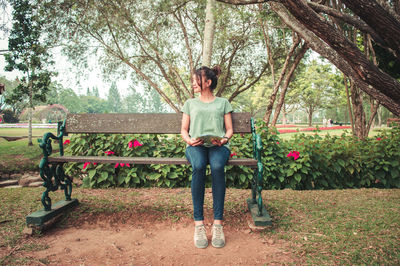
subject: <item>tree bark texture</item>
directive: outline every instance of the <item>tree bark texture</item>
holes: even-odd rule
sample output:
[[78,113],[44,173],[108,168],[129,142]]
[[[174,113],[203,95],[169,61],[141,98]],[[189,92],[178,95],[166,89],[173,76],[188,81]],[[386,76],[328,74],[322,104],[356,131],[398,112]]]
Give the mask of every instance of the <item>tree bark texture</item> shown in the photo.
[[356,137],[357,137],[362,140],[365,139],[366,135],[366,120],[365,113],[363,109],[363,103],[361,91],[358,90],[358,89],[353,82],[350,87],[352,103],[353,107],[354,117],[354,125]]
[[210,67],[211,63],[212,52],[214,36],[215,27],[215,23],[213,10],[215,5],[215,0],[207,0],[206,11],[206,16],[204,34],[203,52],[202,59],[202,65]]

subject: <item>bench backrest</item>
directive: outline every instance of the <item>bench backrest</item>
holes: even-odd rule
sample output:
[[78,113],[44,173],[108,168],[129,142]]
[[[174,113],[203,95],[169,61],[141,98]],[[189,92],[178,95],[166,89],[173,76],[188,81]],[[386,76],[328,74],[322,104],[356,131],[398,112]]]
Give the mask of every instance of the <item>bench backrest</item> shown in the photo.
[[[181,128],[182,114],[170,113],[167,114],[153,113],[144,114],[133,113],[129,114],[68,114],[66,119],[65,130],[66,133],[105,133],[128,134],[179,134]],[[251,133],[251,117],[250,113],[232,113],[234,133]]]

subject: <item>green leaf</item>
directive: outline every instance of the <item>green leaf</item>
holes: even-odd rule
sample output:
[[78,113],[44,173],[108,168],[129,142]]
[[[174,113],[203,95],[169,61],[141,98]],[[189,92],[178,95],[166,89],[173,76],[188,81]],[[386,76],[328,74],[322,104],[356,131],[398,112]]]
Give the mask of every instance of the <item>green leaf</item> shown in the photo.
[[122,174],[118,175],[118,185],[120,185],[124,183],[125,182],[125,178],[124,175],[120,175]]
[[96,173],[96,169],[91,169],[90,171],[89,169],[88,176],[89,174],[89,179],[92,180]]
[[160,175],[162,174],[153,172],[154,173],[150,173],[148,176],[148,179],[151,180],[156,180],[160,178],[162,176]]
[[297,182],[300,183],[300,182],[302,178],[300,174],[298,173],[296,173],[294,177]]
[[82,181],[83,188],[90,188],[90,178],[88,177],[84,177]]
[[392,169],[391,174],[392,178],[394,179],[398,177],[399,177],[399,170],[397,168],[393,168],[395,169]]

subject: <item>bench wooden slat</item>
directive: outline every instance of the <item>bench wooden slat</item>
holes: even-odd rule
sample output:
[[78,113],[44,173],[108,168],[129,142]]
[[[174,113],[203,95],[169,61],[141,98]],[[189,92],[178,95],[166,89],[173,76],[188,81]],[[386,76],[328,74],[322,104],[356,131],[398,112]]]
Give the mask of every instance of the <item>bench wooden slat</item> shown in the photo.
[[[182,114],[170,113],[172,114],[138,114],[68,114],[66,122],[66,133],[104,133],[137,134],[179,134],[181,126]],[[251,133],[251,113],[233,113],[232,115],[234,132],[237,133]]]
[[[49,157],[48,160],[50,162],[79,162],[83,163],[87,162],[96,163],[111,163],[113,164],[118,163],[141,164],[177,164],[175,165],[184,164],[189,164],[186,158],[173,158],[151,157],[120,157],[92,156],[57,156],[55,157]],[[249,158],[230,158],[227,165],[234,165],[257,166],[257,160]]]

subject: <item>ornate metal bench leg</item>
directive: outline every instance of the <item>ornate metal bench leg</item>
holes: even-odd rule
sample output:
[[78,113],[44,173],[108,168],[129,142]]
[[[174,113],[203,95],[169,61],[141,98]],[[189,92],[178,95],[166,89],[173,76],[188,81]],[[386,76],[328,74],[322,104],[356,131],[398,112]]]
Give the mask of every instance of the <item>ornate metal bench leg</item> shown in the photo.
[[257,182],[258,200],[257,205],[258,203],[258,216],[262,216],[263,214],[263,209],[262,194],[262,190],[263,172],[263,167],[262,163],[258,163],[258,174],[257,178],[258,178]]
[[[40,175],[44,182],[43,186],[47,189],[43,192],[41,200],[45,210],[40,210],[30,214],[26,218],[27,224],[42,227],[46,222],[52,221],[66,210],[78,205],[78,199],[71,199],[72,187],[71,179],[65,175],[63,168],[63,164],[53,164],[50,166],[48,159],[52,152],[51,139],[55,139],[59,141],[60,149],[60,155],[63,155],[62,139],[63,133],[60,133],[57,137],[50,133],[46,133],[41,141],[39,139],[39,145],[43,150],[44,157],[41,161],[39,167],[40,171]],[[64,191],[66,200],[62,200],[54,204],[53,205],[49,196],[49,192],[56,191],[60,186]],[[59,132],[64,131],[60,129]],[[64,123],[61,126],[64,127]],[[52,181],[54,176],[54,182]]]
[[252,187],[252,204],[256,204],[257,203],[256,199],[257,191],[257,183],[258,173],[258,169],[255,169],[253,174]]
[[72,187],[72,183],[71,178],[66,175],[65,174],[63,166],[63,164],[61,164],[57,166],[57,169],[56,174],[58,181],[59,179],[61,189],[64,189],[65,199],[67,201],[71,201]]
[[[254,145],[253,149],[254,157],[257,161],[257,167],[255,170],[253,178],[252,195],[252,199],[248,199],[247,203],[253,219],[255,226],[262,226],[271,225],[272,221],[263,203],[262,198],[263,176],[263,167],[261,159],[262,148],[262,144],[261,137],[254,133],[255,131],[253,130],[253,137]],[[253,127],[253,120],[252,122],[252,129]]]

